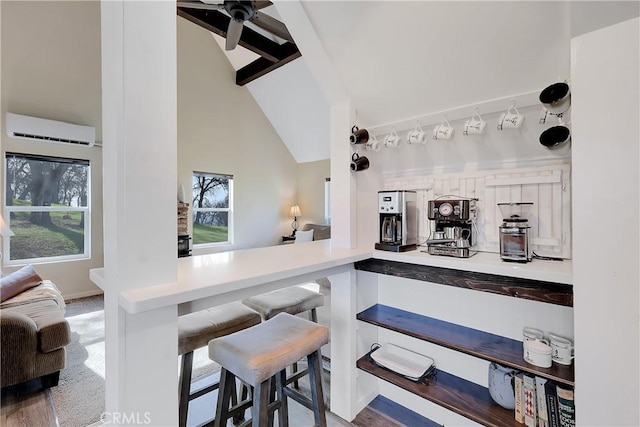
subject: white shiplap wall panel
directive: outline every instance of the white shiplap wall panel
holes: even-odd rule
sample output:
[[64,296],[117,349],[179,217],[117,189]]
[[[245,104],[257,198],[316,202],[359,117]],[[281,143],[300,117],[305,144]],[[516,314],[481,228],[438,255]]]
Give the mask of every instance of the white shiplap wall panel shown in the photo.
[[478,199],[477,206],[478,249],[482,251],[499,252],[499,227],[503,219],[497,204],[511,202],[534,202],[529,222],[533,247],[538,255],[571,258],[570,166],[566,164],[555,164],[546,166],[498,170],[474,171],[455,174],[388,178],[385,182],[386,189],[414,190],[418,191],[419,221],[418,233],[421,241],[427,240],[435,225],[426,217],[428,200],[454,196]]

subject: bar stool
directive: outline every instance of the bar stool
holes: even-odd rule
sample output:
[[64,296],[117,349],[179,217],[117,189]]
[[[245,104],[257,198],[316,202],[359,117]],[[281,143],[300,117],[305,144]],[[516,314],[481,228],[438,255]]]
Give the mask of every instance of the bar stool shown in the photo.
[[[253,388],[251,426],[256,427],[266,427],[273,418],[273,413],[277,410],[280,427],[288,427],[288,413],[287,398],[290,397],[313,411],[316,426],[326,427],[325,408],[322,387],[320,356],[320,347],[328,342],[329,332],[327,328],[304,319],[285,313],[281,313],[258,325],[224,337],[213,339],[209,344],[209,357],[221,365],[220,383],[215,420],[215,427],[225,426],[228,419],[237,416],[237,411],[245,411],[246,403],[233,404],[232,399],[235,392],[235,381],[236,377]],[[311,399],[288,387],[285,383],[287,366],[306,356],[309,368]],[[275,398],[270,403],[271,381],[276,381]]]
[[[313,291],[300,286],[294,286],[262,294],[242,300],[242,303],[259,313],[265,321],[270,319],[278,314],[283,312],[294,315],[308,311],[310,320],[317,323],[317,315],[316,308],[320,307],[324,305],[324,295],[318,292]],[[298,379],[306,375],[307,370],[298,371],[297,361],[292,364],[292,376],[287,380],[287,384],[293,382],[295,388],[298,388]]]
[[193,354],[196,349],[206,347],[209,341],[215,338],[231,334],[261,323],[261,317],[258,313],[239,302],[234,302],[178,317],[178,350],[182,358],[180,373],[179,396],[179,427],[186,426],[189,402],[205,394],[218,389],[218,382],[190,393],[192,369],[193,365]]

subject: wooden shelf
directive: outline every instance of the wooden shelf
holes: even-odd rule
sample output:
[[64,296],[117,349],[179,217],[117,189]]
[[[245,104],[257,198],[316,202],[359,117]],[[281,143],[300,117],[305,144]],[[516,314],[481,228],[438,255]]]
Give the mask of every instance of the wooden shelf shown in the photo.
[[514,412],[503,408],[494,402],[490,396],[488,389],[438,369],[436,378],[431,380],[429,385],[413,381],[375,364],[368,354],[357,361],[358,368],[388,382],[459,414],[484,425],[494,427],[506,427],[523,426],[516,422]]
[[523,358],[523,342],[424,316],[380,304],[376,304],[357,315],[357,319],[372,324],[464,353],[527,372],[565,384],[574,386],[574,366],[562,366],[554,363],[551,368],[541,368],[525,362]]
[[355,269],[364,271],[451,286],[477,291],[486,292],[518,298],[571,307],[573,306],[573,285],[536,280],[462,270],[370,258],[365,260],[354,263]]

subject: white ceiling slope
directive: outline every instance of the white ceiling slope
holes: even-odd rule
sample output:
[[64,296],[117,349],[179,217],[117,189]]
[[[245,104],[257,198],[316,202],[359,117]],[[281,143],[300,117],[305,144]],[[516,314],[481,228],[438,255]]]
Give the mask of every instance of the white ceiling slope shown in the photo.
[[[638,2],[510,1],[302,1],[302,6],[312,25],[309,29],[320,42],[336,74],[345,88],[356,111],[359,125],[370,127],[397,122],[457,107],[539,90],[556,81],[570,78],[570,37],[583,29],[593,29],[638,15]],[[297,161],[304,162],[329,158],[329,115],[327,101],[321,89],[304,59],[305,51],[301,45],[303,57],[251,83],[249,89]],[[268,14],[278,17],[274,7],[268,7]],[[236,69],[248,61],[234,63]]]

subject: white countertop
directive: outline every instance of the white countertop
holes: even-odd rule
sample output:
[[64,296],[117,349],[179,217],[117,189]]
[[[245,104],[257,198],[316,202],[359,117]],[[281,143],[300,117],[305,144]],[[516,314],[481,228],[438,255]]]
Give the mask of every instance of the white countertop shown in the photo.
[[[177,260],[177,282],[162,284],[139,289],[125,291],[120,294],[120,304],[127,312],[136,313],[197,300],[266,283],[346,265],[371,257],[371,248],[348,249],[332,248],[329,240],[258,248],[179,258]],[[104,290],[105,282],[103,269],[93,269],[90,273],[90,279]]]
[[[430,255],[419,250],[400,253],[375,250],[369,247],[350,249],[331,247],[330,240],[250,249],[187,257],[177,259],[177,282],[121,292],[120,304],[128,312],[135,313],[198,300],[267,283],[339,267],[370,258],[415,264],[546,281],[572,285],[572,265],[570,260],[560,261],[534,260],[528,263],[511,263],[502,261],[497,253],[479,253],[469,259]],[[91,269],[90,276],[92,281],[105,290],[104,268]]]
[[540,260],[535,259],[527,263],[503,262],[497,253],[480,252],[469,258],[459,258],[435,255],[431,255],[420,251],[428,249],[420,246],[417,250],[400,253],[390,252],[377,250],[373,251],[373,258],[421,265],[454,269],[514,277],[545,281],[566,284],[573,284],[571,260],[556,261]]

